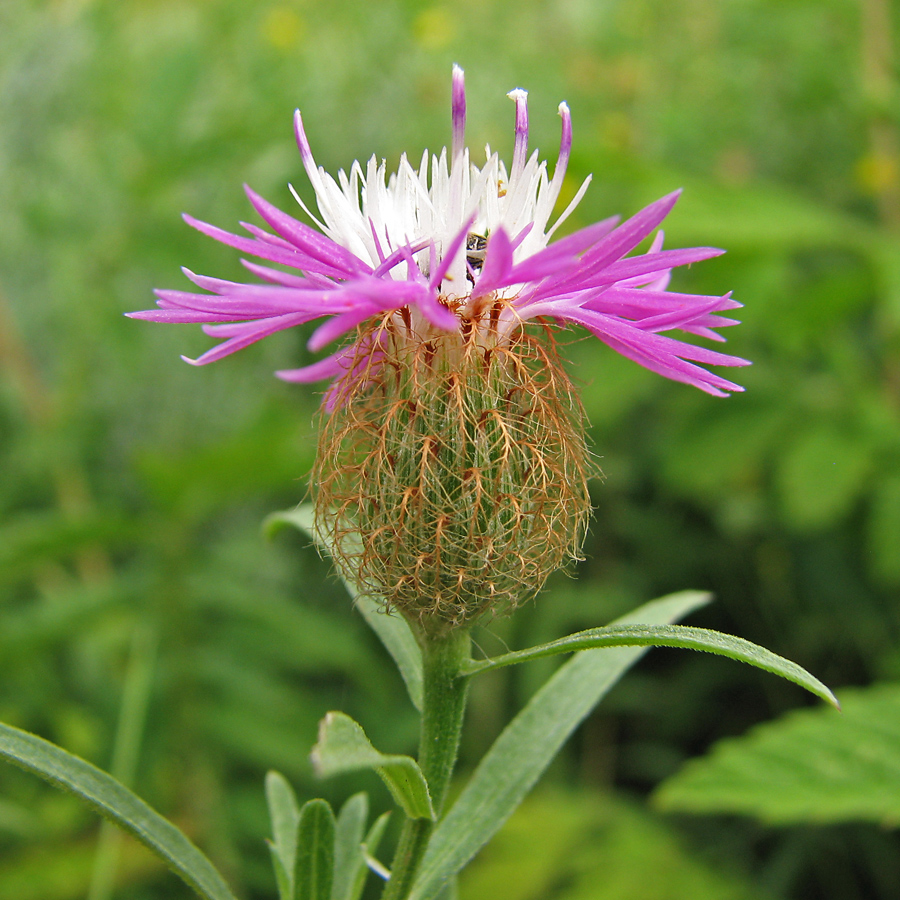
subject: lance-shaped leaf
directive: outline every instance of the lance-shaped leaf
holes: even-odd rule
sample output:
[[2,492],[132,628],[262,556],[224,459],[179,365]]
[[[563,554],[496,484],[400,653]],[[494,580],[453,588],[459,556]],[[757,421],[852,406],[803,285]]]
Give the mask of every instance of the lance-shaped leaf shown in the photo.
[[[495,834],[536,782],[569,736],[617,681],[645,652],[643,647],[617,647],[585,650],[561,667],[542,687],[502,733],[482,760],[462,793],[433,832],[409,900],[435,900],[448,882]],[[644,605],[614,624],[660,624],[672,622],[709,602],[711,595],[687,590]]]
[[331,900],[335,859],[335,818],[329,803],[320,799],[313,799],[304,804],[299,815],[294,876],[294,900]]
[[[423,668],[421,652],[407,623],[400,616],[383,612],[378,601],[363,592],[349,579],[342,576],[342,580],[360,613],[382,642],[394,660],[406,685],[411,700],[416,708],[421,711],[423,690]],[[274,513],[267,517],[263,526],[267,535],[271,536],[284,526],[291,526],[307,534],[321,550],[330,553],[330,549],[315,527],[313,506],[307,504],[292,510]]]
[[219,873],[205,855],[200,852],[180,830],[108,774],[51,743],[36,736],[4,724],[0,724],[0,757],[42,778],[55,786],[76,794],[96,811],[130,833],[156,854],[200,896],[206,900],[235,900],[234,896]]
[[838,701],[826,686],[800,666],[744,639],[712,630],[687,626],[632,624],[593,628],[541,645],[520,651],[511,652],[495,658],[469,662],[463,674],[472,674],[543,657],[595,648],[633,646],[643,647],[658,646],[697,650],[724,656],[746,663],[783,677],[801,686],[838,708]]
[[373,747],[361,726],[348,716],[339,712],[329,712],[320,724],[318,741],[312,753],[312,761],[318,775],[326,777],[344,772],[365,769],[374,769],[384,781],[396,801],[408,817],[434,819],[434,813],[426,781],[416,761],[407,756],[382,754]]
[[362,890],[367,869],[363,848],[366,824],[368,817],[368,796],[364,793],[357,793],[346,801],[339,812],[336,824],[335,843],[334,878],[331,900],[356,900]]
[[297,832],[299,821],[299,811],[293,790],[283,776],[279,772],[271,771],[266,776],[265,787],[273,837],[269,843],[280,900],[293,900],[294,892],[294,882],[293,878],[296,858]]

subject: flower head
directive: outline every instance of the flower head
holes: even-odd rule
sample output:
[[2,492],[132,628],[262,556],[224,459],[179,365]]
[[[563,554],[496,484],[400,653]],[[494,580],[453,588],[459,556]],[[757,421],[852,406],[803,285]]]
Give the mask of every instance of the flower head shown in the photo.
[[389,179],[384,162],[355,163],[335,179],[315,164],[299,111],[294,122],[301,158],[316,195],[318,217],[297,199],[318,230],[277,209],[247,187],[248,198],[271,232],[247,223],[245,237],[184,217],[199,231],[279,268],[243,261],[264,283],[241,284],[184,272],[204,293],[158,290],[159,309],[131,315],[159,322],[198,322],[221,343],[190,363],[210,363],[282,329],[323,318],[308,344],[314,352],[349,334],[346,345],[310,366],[276,373],[289,382],[329,380],[313,480],[318,522],[343,573],[429,633],[466,625],[488,612],[512,608],[538,591],[550,573],[578,553],[590,509],[587,479],[596,470],[586,446],[582,407],[556,353],[553,329],[562,324],[579,324],[617,351],[660,374],[720,396],[742,389],[702,365],[745,365],[745,361],[662,335],[672,329],[721,340],[713,329],[736,322],[716,315],[739,306],[730,296],[701,296],[668,291],[671,269],[718,255],[717,249],[663,250],[660,231],[645,252],[629,256],[660,224],[676,201],[677,192],[662,198],[620,225],[615,217],[549,241],[586,191],[588,178],[552,225],[572,144],[570,110],[561,103],[562,139],[552,177],[535,151],[529,156],[526,93],[515,89],[515,145],[510,169],[488,147],[483,167],[473,166],[464,143],[465,97],[462,70],[454,67],[452,87],[452,146],[414,168],[404,156]]
[[[242,222],[250,237],[233,234],[185,215],[185,220],[198,230],[253,257],[281,266],[288,271],[241,260],[263,283],[236,283],[183,271],[204,293],[157,290],[159,309],[129,314],[149,321],[203,323],[206,333],[223,341],[190,363],[198,366],[213,362],[276,332],[317,319],[324,319],[308,343],[314,352],[384,316],[415,333],[425,326],[443,332],[491,329],[501,343],[525,321],[536,319],[581,325],[613,349],[657,373],[719,396],[743,388],[702,367],[747,365],[747,361],[663,335],[672,329],[722,341],[713,329],[737,323],[717,314],[740,306],[729,296],[704,296],[668,291],[671,269],[719,255],[722,251],[710,247],[663,251],[661,231],[645,253],[628,256],[660,224],[676,202],[679,191],[662,198],[620,225],[614,216],[551,243],[550,239],[580,201],[591,178],[586,179],[570,204],[551,225],[552,213],[561,191],[572,144],[571,117],[566,103],[559,104],[563,135],[552,178],[535,150],[529,157],[527,95],[520,88],[508,94],[515,103],[515,146],[510,169],[488,147],[484,166],[472,165],[464,140],[466,105],[462,70],[454,66],[452,86],[452,148],[430,158],[426,150],[417,169],[403,155],[396,173],[387,176],[385,163],[370,159],[365,169],[357,162],[335,179],[315,164],[299,110],[294,117],[300,156],[316,196],[318,217],[294,194],[318,230],[282,212],[245,186],[251,204],[273,232]],[[372,369],[382,351],[380,339],[368,333],[366,345],[355,342],[306,367],[277,372],[279,378],[297,383],[332,379],[325,406],[333,408],[347,380]]]

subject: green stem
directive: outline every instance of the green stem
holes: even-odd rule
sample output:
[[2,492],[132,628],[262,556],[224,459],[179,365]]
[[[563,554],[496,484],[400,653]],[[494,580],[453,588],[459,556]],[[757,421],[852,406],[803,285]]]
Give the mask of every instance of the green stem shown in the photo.
[[[469,658],[470,640],[468,629],[456,629],[445,635],[435,636],[424,634],[418,635],[423,657],[423,702],[420,737],[419,763],[427,782],[436,816],[440,816],[456,761],[466,702],[469,679],[461,674],[462,665]],[[403,827],[391,870],[391,876],[381,900],[403,900],[408,896],[435,823],[426,819],[407,819]]]

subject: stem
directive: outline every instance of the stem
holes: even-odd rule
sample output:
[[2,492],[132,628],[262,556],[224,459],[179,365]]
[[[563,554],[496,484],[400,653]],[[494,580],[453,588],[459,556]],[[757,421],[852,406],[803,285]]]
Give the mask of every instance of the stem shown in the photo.
[[[466,701],[469,679],[460,674],[463,663],[469,657],[470,639],[467,629],[456,629],[444,635],[433,636],[422,633],[418,635],[423,657],[423,703],[420,736],[419,764],[427,781],[436,817],[440,817],[456,761]],[[404,824],[391,869],[391,875],[381,900],[404,900],[408,895],[435,824],[428,819],[407,819]]]

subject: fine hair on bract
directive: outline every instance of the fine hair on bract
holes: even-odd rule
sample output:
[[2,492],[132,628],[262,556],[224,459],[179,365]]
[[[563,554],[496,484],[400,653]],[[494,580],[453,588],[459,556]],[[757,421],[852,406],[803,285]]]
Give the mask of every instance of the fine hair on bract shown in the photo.
[[458,332],[436,329],[420,317],[415,325],[406,311],[392,312],[359,332],[359,361],[348,360],[348,375],[337,383],[332,412],[324,412],[313,480],[318,526],[328,539],[339,568],[364,591],[432,634],[468,624],[487,613],[507,613],[539,591],[549,574],[578,555],[590,512],[587,478],[598,471],[586,447],[582,404],[559,360],[550,325],[536,321],[498,333],[498,323],[509,304],[495,297],[462,319]]

